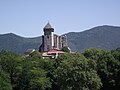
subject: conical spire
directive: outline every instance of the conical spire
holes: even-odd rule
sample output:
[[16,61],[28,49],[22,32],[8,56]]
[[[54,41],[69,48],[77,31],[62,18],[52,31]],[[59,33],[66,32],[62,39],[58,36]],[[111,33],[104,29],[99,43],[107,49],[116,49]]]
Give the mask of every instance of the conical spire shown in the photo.
[[45,25],[44,29],[48,29],[52,28],[52,27],[49,22]]

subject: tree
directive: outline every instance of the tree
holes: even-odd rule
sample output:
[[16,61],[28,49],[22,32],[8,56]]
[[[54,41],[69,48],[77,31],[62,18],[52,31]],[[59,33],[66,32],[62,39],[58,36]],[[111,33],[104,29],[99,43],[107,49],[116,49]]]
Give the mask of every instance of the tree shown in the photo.
[[115,59],[119,60],[120,62],[120,48],[115,49],[117,50],[112,50],[111,52]]
[[68,52],[70,52],[70,48],[66,46],[64,47],[62,47],[61,51]]
[[42,59],[35,57],[37,55],[34,55],[34,59],[33,57],[27,57],[23,60],[22,67],[22,71],[19,77],[19,83],[18,87],[19,86],[17,90],[41,90],[50,89],[51,87],[50,77],[49,79],[47,76],[47,71],[45,69],[44,70],[40,64],[43,59]]
[[50,79],[46,77],[46,72],[42,69],[38,68],[40,69],[36,69],[30,70],[31,79],[30,80],[30,90],[41,90],[50,89],[51,88],[51,84]]
[[105,90],[107,89],[111,90],[116,89],[116,82],[117,72],[118,72],[120,67],[119,66],[119,61],[115,59],[111,53],[111,52],[108,51],[103,49],[99,49],[91,48],[93,49],[89,49],[87,50],[83,53],[85,57],[94,61],[97,63],[97,72],[101,79],[103,84],[103,88],[102,86],[101,90]]
[[9,75],[11,84],[13,89],[16,87],[17,83],[18,76],[20,73],[21,67],[21,63],[22,59],[21,61],[21,56],[16,54],[12,52],[2,50],[0,53],[0,61],[1,69],[8,73]]
[[29,54],[30,59],[31,58],[36,59],[41,59],[42,58],[42,54],[40,52],[36,51],[35,51]]
[[116,90],[119,90],[120,86],[120,48],[115,49],[117,50],[112,50],[111,52],[114,58],[119,61],[119,66],[117,70],[118,71],[115,79],[116,81]]
[[83,55],[79,54],[63,54],[58,57],[58,61],[59,60],[61,61],[58,66],[54,73],[55,79],[56,77],[56,82],[60,89],[61,90],[96,90],[100,89],[101,85],[101,81],[98,75],[97,76],[96,67],[96,63],[94,61],[86,59]]
[[7,73],[2,70],[1,69],[0,67],[0,90],[12,90],[12,86],[10,81],[9,74]]

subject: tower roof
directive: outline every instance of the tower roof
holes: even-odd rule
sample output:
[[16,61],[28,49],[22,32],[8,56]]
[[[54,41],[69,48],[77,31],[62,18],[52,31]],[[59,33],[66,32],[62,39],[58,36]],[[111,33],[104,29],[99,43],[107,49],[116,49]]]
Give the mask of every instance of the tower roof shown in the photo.
[[49,22],[45,25],[44,29],[48,29],[52,28],[52,27]]

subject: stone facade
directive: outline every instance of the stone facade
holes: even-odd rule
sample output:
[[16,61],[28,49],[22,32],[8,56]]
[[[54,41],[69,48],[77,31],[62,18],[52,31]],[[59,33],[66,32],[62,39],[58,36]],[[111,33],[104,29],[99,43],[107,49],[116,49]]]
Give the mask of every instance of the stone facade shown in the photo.
[[65,35],[59,36],[55,34],[54,33],[54,28],[52,28],[52,27],[49,22],[48,22],[44,28],[43,27],[44,35],[42,35],[42,44],[40,46],[39,51],[42,52],[47,52],[52,50],[56,48],[57,49],[61,49],[63,47],[67,46],[67,36]]

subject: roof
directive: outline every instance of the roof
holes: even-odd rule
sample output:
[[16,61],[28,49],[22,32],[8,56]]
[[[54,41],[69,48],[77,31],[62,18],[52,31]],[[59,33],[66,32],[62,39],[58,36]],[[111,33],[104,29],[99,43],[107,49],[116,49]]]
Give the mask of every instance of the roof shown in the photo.
[[52,27],[49,22],[45,25],[44,29],[47,29],[52,28]]
[[47,53],[48,55],[55,54],[64,54],[66,52],[60,51],[48,51]]

